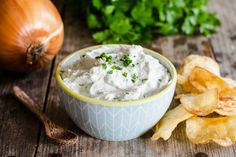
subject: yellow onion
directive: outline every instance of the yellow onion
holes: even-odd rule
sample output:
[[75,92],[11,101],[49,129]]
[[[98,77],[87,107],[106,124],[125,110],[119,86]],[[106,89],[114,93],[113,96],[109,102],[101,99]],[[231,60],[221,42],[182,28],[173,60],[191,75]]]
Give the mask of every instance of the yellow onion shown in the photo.
[[0,68],[3,69],[18,72],[26,72],[41,68],[47,65],[54,57],[60,49],[62,44],[64,35],[63,24],[60,16],[57,10],[50,0],[1,0],[0,9]]

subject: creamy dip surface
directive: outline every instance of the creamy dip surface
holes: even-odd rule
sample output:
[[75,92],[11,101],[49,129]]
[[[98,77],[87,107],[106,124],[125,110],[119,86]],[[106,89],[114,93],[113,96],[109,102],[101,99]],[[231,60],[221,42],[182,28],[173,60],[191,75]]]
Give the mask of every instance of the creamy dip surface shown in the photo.
[[89,51],[84,54],[80,56],[80,58],[71,65],[66,67],[62,67],[61,73],[62,79],[66,86],[75,92],[81,95],[100,100],[117,101],[128,101],[132,100],[141,99],[155,94],[167,86],[167,85],[170,80],[170,75],[166,67],[163,66],[159,61],[159,60],[151,56],[152,55],[145,54],[142,47],[134,45],[130,47],[121,45],[117,46],[102,46],[99,48]]

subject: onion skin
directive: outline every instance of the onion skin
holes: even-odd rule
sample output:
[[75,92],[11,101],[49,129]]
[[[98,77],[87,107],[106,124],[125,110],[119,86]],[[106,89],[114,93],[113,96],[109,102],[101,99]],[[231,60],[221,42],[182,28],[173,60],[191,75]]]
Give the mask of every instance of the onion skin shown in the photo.
[[0,11],[0,68],[6,70],[17,72],[28,72],[44,67],[51,61],[61,48],[63,42],[64,34],[63,22],[57,10],[50,0],[1,0]]

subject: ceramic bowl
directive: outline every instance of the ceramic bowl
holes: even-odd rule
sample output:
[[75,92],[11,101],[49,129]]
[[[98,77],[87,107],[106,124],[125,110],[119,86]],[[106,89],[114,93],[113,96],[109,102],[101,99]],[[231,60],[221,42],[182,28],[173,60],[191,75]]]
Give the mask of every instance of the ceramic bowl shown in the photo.
[[[133,139],[139,137],[153,127],[161,118],[167,110],[172,100],[174,93],[176,84],[177,76],[175,68],[171,62],[166,58],[158,53],[154,51],[144,48],[144,53],[151,55],[159,60],[169,71],[171,75],[171,79],[168,85],[164,89],[152,96],[138,100],[122,102],[115,102],[100,100],[96,100],[76,93],[69,89],[63,82],[61,78],[60,73],[61,67],[67,66],[73,64],[80,56],[93,49],[99,48],[102,45],[98,45],[79,50],[71,54],[61,61],[58,66],[56,70],[56,77],[57,83],[59,87],[58,92],[60,100],[68,114],[78,127],[88,134],[94,137],[105,140],[114,141],[120,141]],[[115,45],[106,45],[109,46],[117,46]],[[128,44],[123,46],[129,46]]]

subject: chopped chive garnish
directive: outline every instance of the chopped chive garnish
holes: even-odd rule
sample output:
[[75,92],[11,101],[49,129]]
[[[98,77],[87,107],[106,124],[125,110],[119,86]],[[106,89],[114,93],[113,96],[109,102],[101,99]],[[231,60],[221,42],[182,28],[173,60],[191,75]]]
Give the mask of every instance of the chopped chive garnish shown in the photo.
[[106,73],[111,74],[113,73],[113,70],[110,70]]
[[107,65],[105,63],[103,65],[102,63],[102,67],[105,71],[107,67]]
[[84,86],[84,84],[79,84],[79,86]]
[[100,56],[94,57],[97,59],[101,59],[109,64],[113,63],[112,62],[112,56],[108,56],[106,53],[102,53]]
[[108,56],[106,59],[106,62],[109,64],[113,63],[112,62],[112,56]]
[[148,78],[144,78],[143,80],[142,78],[142,82],[144,82],[148,80]]
[[104,53],[103,52],[100,56],[101,59],[105,61],[106,61],[106,59],[108,56]]
[[118,66],[113,65],[111,68],[113,70],[122,70],[122,68]]
[[114,99],[112,100],[121,101],[121,98],[117,97],[116,98],[112,98]]
[[127,77],[128,73],[127,72],[123,72],[122,75],[125,77]]
[[132,67],[136,66],[134,65],[136,64],[132,64]]
[[130,55],[125,55],[119,60],[122,61],[123,65],[123,66],[127,67],[128,66],[132,63],[132,61],[129,56]]
[[136,81],[137,77],[134,73],[131,77],[131,80],[134,84]]
[[83,59],[86,55],[84,55],[86,54],[82,55]]

